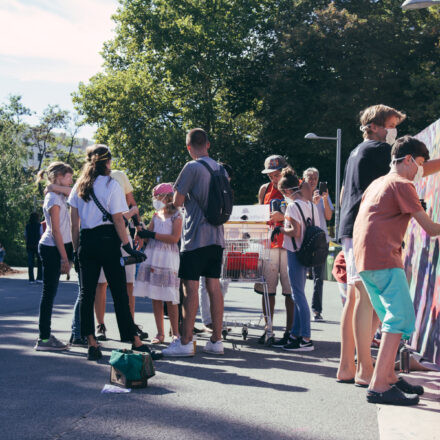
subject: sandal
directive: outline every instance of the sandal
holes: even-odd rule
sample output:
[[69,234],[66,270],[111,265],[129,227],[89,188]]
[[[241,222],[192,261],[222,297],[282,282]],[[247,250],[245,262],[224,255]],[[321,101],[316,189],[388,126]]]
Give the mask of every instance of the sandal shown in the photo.
[[154,337],[151,341],[152,344],[162,344],[164,341],[164,335],[158,335],[160,334],[156,335],[156,337]]

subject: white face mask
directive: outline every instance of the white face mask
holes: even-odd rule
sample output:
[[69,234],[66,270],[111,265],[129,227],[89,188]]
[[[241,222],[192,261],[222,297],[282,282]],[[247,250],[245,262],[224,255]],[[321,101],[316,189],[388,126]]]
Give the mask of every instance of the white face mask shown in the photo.
[[412,158],[413,161],[416,165],[418,169],[416,174],[414,177],[413,181],[416,183],[423,178],[424,172],[424,168],[416,162],[414,158]]
[[157,199],[153,199],[153,206],[156,211],[158,211],[165,207],[165,204],[161,201]]
[[395,141],[397,137],[397,129],[395,128],[386,128],[387,133],[386,138],[386,142],[391,145],[394,144]]

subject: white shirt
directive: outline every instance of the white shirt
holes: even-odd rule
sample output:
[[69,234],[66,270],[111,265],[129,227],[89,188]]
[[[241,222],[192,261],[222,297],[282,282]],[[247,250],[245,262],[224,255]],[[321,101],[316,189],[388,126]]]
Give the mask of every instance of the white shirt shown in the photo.
[[[128,211],[125,195],[120,185],[113,179],[108,176],[98,176],[95,181],[93,187],[96,197],[103,207],[112,215]],[[77,195],[77,184],[74,185],[68,200],[70,206],[77,208],[81,222],[81,229],[90,229],[107,224],[113,224],[109,221],[103,221],[103,214],[91,198],[87,203]]]
[[[300,249],[303,241],[306,226],[305,225],[299,210],[295,203],[299,204],[306,220],[306,222],[308,218],[312,219],[312,206],[314,211],[314,222],[315,226],[322,228],[317,208],[312,202],[306,202],[302,200],[297,200],[293,203],[289,203],[286,210],[285,215],[284,227],[289,228],[292,226],[290,222],[287,218],[287,216],[298,222],[301,226],[301,234],[299,238],[295,238],[295,242],[298,251]],[[292,241],[292,237],[284,235],[283,247],[291,252],[295,252]]]
[[62,237],[64,243],[69,243],[73,240],[71,238],[70,219],[66,198],[64,195],[53,193],[55,192],[48,192],[45,197],[43,207],[43,211],[46,222],[46,229],[41,238],[40,239],[40,243],[47,246],[56,246],[55,240],[54,240],[50,213],[50,209],[55,205],[60,207],[59,218],[59,227]]

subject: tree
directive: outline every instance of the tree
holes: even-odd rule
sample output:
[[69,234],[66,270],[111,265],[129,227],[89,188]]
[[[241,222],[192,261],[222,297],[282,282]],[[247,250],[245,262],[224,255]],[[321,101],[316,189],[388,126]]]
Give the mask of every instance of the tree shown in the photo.
[[30,142],[38,148],[38,162],[37,172],[40,170],[44,159],[49,152],[50,146],[54,144],[55,140],[54,130],[58,128],[66,128],[68,121],[68,111],[60,109],[60,107],[56,105],[55,106],[49,105],[43,112],[39,124],[31,128],[31,133]]
[[19,96],[12,96],[6,104],[0,106],[0,213],[0,241],[5,247],[7,254],[6,261],[10,264],[19,264],[25,262],[24,231],[25,224],[32,209],[35,192],[34,175],[25,168],[28,157],[28,149],[23,140],[28,127],[23,123],[21,117],[30,114],[30,110],[23,106]]
[[251,90],[261,83],[259,66],[266,55],[262,40],[270,38],[270,29],[267,25],[268,10],[274,2],[263,0],[248,0],[240,2],[229,0],[124,0],[114,19],[117,24],[116,38],[105,44],[103,52],[105,70],[91,79],[89,85],[81,84],[74,99],[79,111],[86,116],[87,122],[98,124],[98,141],[110,144],[122,167],[129,169],[139,199],[149,204],[151,188],[159,181],[174,181],[183,165],[189,158],[184,144],[186,131],[190,128],[200,126],[210,134],[212,156],[239,168],[233,183],[239,201],[255,201],[259,175],[249,164],[249,158],[262,165],[264,154],[258,143],[260,125],[254,113],[259,99]]

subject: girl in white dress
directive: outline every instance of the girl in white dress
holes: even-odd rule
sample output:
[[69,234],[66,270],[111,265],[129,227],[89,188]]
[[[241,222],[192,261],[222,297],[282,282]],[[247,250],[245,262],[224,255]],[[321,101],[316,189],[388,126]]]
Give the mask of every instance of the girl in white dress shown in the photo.
[[180,239],[182,230],[182,218],[179,212],[172,203],[173,193],[172,184],[164,183],[156,186],[153,190],[153,205],[156,211],[147,229],[138,233],[139,237],[148,240],[145,252],[147,258],[139,267],[134,288],[134,295],[138,297],[148,297],[152,299],[154,314],[158,332],[156,337],[151,340],[153,344],[163,343],[165,337],[164,324],[163,301],[167,303],[168,316],[170,320],[173,337],[179,337],[178,324],[179,284],[178,272],[180,261],[178,243]]

